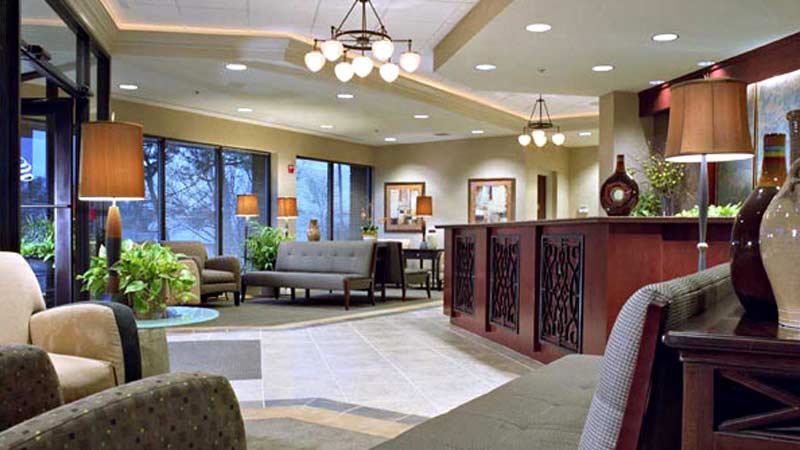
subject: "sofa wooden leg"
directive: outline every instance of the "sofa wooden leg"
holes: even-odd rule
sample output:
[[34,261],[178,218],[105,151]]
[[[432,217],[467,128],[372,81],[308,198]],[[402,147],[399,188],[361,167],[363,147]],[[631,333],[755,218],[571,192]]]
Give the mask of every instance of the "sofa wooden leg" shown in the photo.
[[311,297],[310,293],[310,289],[305,289],[305,298],[306,300],[310,300]]
[[402,292],[402,301],[406,301],[407,296],[406,294],[407,288],[406,290],[406,285],[404,282],[401,286]]
[[279,299],[280,297],[280,287],[274,287],[273,290],[273,298],[275,299]]
[[240,294],[239,292],[234,292],[233,295],[235,306],[240,306],[241,301]]
[[431,278],[429,274],[426,278],[425,289],[426,287],[427,294],[427,298],[430,299],[431,299]]
[[369,298],[373,306],[377,305],[376,304],[375,297],[375,289],[374,284],[371,284],[368,293],[369,291]]
[[241,301],[244,302],[247,292],[247,284],[243,281],[241,284]]
[[385,302],[386,300],[386,286],[384,282],[381,286],[381,300]]
[[350,309],[350,288],[349,284],[346,280],[344,283],[344,299],[345,309],[348,310]]
[[296,300],[296,290],[295,288],[291,288],[290,291],[290,296],[292,301]]

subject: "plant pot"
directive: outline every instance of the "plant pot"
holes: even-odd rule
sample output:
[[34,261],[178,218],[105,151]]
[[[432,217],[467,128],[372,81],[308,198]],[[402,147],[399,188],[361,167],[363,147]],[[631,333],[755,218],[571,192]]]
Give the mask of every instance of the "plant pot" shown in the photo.
[[762,220],[760,231],[762,260],[777,303],[779,325],[800,329],[800,279],[797,275],[797,269],[800,265],[800,200],[800,159],[793,164],[785,184],[772,200]]
[[128,295],[127,299],[133,310],[135,318],[139,320],[157,320],[167,318],[167,310],[166,299],[168,298],[169,292],[168,286],[165,284],[162,289],[160,294],[160,298],[152,302],[144,302],[141,304],[137,304],[132,295]]
[[377,235],[371,234],[362,234],[362,240],[369,241],[376,241],[378,237]]
[[319,241],[321,238],[321,233],[319,228],[317,219],[311,219],[307,231],[307,237],[308,241]]
[[675,215],[674,206],[672,197],[665,195],[661,195],[661,216],[668,217]]
[[154,310],[153,309],[146,311],[141,311],[134,309],[134,315],[136,319],[141,320],[158,320],[167,318],[167,311],[166,307]]

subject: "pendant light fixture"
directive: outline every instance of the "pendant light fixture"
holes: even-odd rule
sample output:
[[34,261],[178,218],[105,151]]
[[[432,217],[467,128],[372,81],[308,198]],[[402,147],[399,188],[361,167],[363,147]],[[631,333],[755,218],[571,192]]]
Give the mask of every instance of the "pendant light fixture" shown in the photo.
[[[364,78],[370,75],[375,65],[373,61],[366,53],[371,52],[373,57],[382,63],[379,70],[380,76],[387,82],[391,83],[399,77],[401,68],[404,72],[412,73],[419,69],[421,62],[421,55],[413,50],[411,39],[395,40],[389,35],[371,0],[355,0],[339,26],[331,26],[331,37],[326,40],[315,39],[313,49],[305,55],[305,64],[311,72],[320,72],[326,63],[341,60],[335,67],[335,75],[341,82],[347,82],[355,75]],[[356,9],[360,9],[361,14],[360,27],[356,29],[344,29],[345,24]],[[409,48],[399,56],[399,66],[391,61],[395,51],[395,43],[405,43]],[[353,59],[351,64],[347,59],[347,51],[353,51],[360,54]],[[375,19],[371,27],[368,20],[370,10]]]
[[553,144],[557,146],[565,144],[566,136],[560,132],[560,127],[556,127],[551,120],[546,102],[541,93],[533,108],[529,118],[528,123],[524,126],[523,131],[518,137],[518,141],[521,146],[526,147],[533,141],[534,145],[540,148],[544,147],[548,141],[547,131],[556,128],[556,132],[550,138]]

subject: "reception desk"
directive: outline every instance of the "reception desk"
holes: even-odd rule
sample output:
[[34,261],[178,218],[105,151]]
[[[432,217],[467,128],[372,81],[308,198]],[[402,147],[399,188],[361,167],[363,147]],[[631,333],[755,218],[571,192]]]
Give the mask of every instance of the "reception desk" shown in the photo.
[[[623,304],[635,291],[645,285],[686,275],[697,271],[697,253],[698,221],[690,218],[627,218],[595,218],[490,224],[441,226],[445,231],[445,273],[444,310],[451,318],[451,323],[543,362],[548,362],[570,353],[602,354],[610,331]],[[729,261],[729,243],[734,219],[710,219],[708,229],[708,267]]]

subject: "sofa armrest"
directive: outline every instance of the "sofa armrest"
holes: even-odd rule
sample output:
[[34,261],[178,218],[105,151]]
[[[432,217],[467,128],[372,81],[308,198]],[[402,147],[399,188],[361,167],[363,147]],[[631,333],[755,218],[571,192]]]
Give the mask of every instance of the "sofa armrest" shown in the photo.
[[0,386],[4,387],[0,391],[0,432],[15,425],[61,405],[63,402],[59,387],[59,381],[53,365],[46,352],[39,348],[28,345],[15,345],[0,345]]
[[48,352],[100,360],[110,362],[114,367],[118,384],[137,380],[141,378],[141,359],[137,329],[132,310],[126,306],[117,303],[103,302],[84,302],[52,308],[33,315],[30,321],[30,329],[31,343],[42,348]]
[[241,270],[239,258],[234,256],[217,256],[219,257],[210,258],[206,261],[205,268],[215,270],[225,271],[234,273],[234,276],[238,287],[241,282]]
[[197,373],[176,373],[152,377],[101,392],[40,415],[0,433],[0,450],[40,450],[65,448],[87,450],[127,449],[218,450],[246,450],[244,427],[240,409],[230,383],[223,377]]

